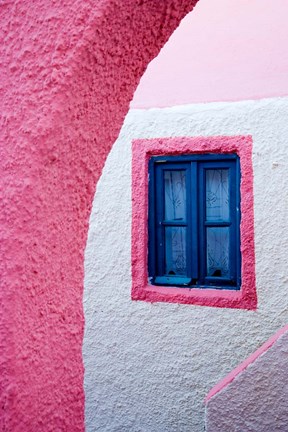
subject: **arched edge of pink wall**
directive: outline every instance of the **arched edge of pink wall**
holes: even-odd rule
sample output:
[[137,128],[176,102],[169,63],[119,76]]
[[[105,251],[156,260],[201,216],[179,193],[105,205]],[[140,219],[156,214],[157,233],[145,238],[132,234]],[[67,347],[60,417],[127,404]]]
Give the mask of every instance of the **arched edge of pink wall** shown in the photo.
[[193,8],[197,0],[170,0],[164,3],[128,0],[120,8],[117,0],[79,2],[70,0],[64,4],[36,0],[33,4],[25,0],[21,2],[3,4],[0,12],[1,26],[0,66],[1,82],[1,148],[0,152],[1,210],[0,215],[3,257],[0,262],[2,325],[0,335],[3,348],[0,379],[2,408],[1,425],[4,430],[24,431],[84,430],[84,403],[82,345],[84,322],[82,301],[84,251],[93,196],[106,157],[121,127],[135,88],[148,62],[154,57],[185,14]]

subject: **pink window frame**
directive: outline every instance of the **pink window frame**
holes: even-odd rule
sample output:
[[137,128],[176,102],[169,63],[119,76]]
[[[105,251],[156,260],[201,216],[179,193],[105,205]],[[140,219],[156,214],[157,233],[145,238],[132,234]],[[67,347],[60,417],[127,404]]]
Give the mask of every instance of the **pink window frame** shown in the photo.
[[[253,310],[257,309],[257,301],[255,271],[254,222],[253,193],[252,136],[217,136],[215,137],[184,137],[168,138],[140,139],[132,141],[132,246],[131,250],[132,260],[132,300],[140,300],[150,302],[168,302],[208,306],[234,308]],[[241,216],[240,233],[242,262],[241,267],[241,275],[242,281],[240,290],[236,291],[231,290],[183,288],[149,285],[148,280],[148,161],[151,156],[213,153],[222,154],[236,153],[240,157],[241,180],[240,190],[241,198]]]

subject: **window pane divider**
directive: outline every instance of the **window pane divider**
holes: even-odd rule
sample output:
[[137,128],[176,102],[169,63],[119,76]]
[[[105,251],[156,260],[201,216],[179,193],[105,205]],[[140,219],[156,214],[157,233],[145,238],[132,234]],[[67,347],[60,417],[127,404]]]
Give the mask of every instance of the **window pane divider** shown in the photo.
[[232,225],[232,222],[230,221],[221,222],[219,221],[215,222],[211,221],[205,221],[204,224],[205,226],[210,227],[228,227]]
[[174,227],[181,226],[185,226],[183,227],[187,226],[187,222],[175,221],[162,221],[158,223],[160,224],[158,225],[169,226],[176,226]]

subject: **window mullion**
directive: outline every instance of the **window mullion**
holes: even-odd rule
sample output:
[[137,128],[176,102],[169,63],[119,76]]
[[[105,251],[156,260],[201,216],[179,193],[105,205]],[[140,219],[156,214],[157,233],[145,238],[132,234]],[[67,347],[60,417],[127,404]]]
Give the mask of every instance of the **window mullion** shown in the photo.
[[206,192],[205,171],[202,163],[198,163],[197,168],[198,171],[197,176],[197,182],[198,200],[197,204],[198,208],[198,258],[199,262],[198,266],[199,270],[199,275],[198,280],[199,284],[203,285],[205,280],[206,270],[206,233],[205,222],[206,218],[205,213]]
[[163,222],[164,218],[164,188],[163,171],[162,166],[156,166],[156,180],[155,178],[156,186],[156,195],[155,193],[156,200],[155,204],[156,212],[155,211],[156,216],[155,220],[156,238],[156,247],[157,265],[156,272],[159,276],[164,274],[164,266],[165,254],[164,250],[165,246],[165,239]]
[[190,191],[187,191],[190,198],[189,206],[187,206],[189,212],[190,212],[188,221],[190,221],[189,228],[189,237],[191,240],[191,248],[189,248],[191,268],[192,281],[193,280],[197,281],[199,276],[198,273],[198,256],[199,252],[198,245],[198,210],[197,212],[199,198],[198,193],[198,185],[197,162],[191,162],[191,174]]

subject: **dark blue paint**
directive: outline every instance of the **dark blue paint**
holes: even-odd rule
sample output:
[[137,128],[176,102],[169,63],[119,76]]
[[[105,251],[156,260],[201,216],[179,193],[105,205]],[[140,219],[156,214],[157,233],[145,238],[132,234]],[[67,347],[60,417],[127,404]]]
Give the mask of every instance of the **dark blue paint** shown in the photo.
[[[240,170],[239,157],[234,154],[199,154],[195,155],[152,157],[149,162],[149,191],[148,254],[149,276],[151,283],[157,285],[172,285],[182,287],[212,288],[227,289],[240,289],[241,281],[240,226]],[[229,169],[229,221],[206,221],[206,177],[204,172],[208,169]],[[229,277],[207,276],[206,252],[206,228],[211,227],[227,227],[229,231]],[[186,170],[186,220],[165,220],[164,197],[164,170]],[[168,227],[179,226],[187,227],[187,236],[186,240],[187,250],[186,260],[187,264],[187,275],[165,275],[165,239],[164,228]]]

